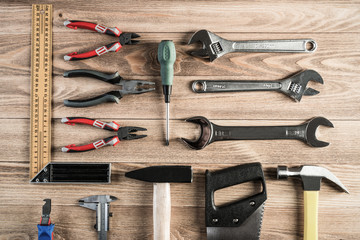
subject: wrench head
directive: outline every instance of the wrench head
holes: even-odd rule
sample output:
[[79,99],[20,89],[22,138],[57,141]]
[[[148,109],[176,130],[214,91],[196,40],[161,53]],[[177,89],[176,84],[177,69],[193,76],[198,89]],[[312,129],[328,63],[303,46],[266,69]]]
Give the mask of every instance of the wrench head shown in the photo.
[[213,130],[212,123],[206,118],[201,116],[197,116],[195,117],[189,118],[184,121],[189,122],[191,122],[197,124],[199,124],[201,128],[201,133],[199,137],[196,141],[192,141],[188,139],[184,138],[180,139],[189,147],[193,149],[200,150],[204,148],[209,144],[210,144],[212,139],[213,134]]
[[320,92],[316,90],[311,88],[306,88],[307,85],[309,81],[317,82],[318,83],[323,84],[323,80],[319,73],[313,70],[305,70],[290,77],[281,81],[282,86],[281,91],[298,102],[300,101],[303,95],[308,96],[316,95]]
[[201,42],[203,46],[202,45],[202,49],[195,51],[191,52],[191,55],[198,57],[205,58],[209,58],[211,62],[215,60],[215,59],[224,55],[228,52],[228,47],[229,47],[227,43],[228,41],[209,31],[205,30],[200,30],[196,32],[195,32],[188,42],[188,44],[192,44],[196,42]]
[[306,137],[305,137],[307,144],[313,147],[325,147],[329,145],[331,143],[320,141],[317,139],[315,134],[317,129],[320,125],[329,127],[333,128],[334,126],[329,120],[323,117],[317,117],[310,120],[306,123]]

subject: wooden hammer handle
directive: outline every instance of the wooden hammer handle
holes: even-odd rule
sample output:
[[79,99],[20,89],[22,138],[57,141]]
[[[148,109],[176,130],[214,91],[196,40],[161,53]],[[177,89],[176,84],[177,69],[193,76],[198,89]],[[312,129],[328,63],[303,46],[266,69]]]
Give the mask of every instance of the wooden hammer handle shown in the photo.
[[318,240],[318,201],[319,191],[304,191],[304,240]]
[[153,210],[154,240],[170,240],[170,228],[171,210],[171,206],[170,183],[154,183],[153,200]]

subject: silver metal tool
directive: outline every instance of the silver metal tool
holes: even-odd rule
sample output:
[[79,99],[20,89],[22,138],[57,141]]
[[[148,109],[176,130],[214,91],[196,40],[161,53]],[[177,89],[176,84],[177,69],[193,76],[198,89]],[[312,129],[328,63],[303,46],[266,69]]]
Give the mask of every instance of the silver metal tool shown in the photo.
[[212,61],[228,53],[235,52],[313,52],[316,50],[317,46],[316,42],[312,39],[281,40],[263,40],[241,41],[231,41],[224,39],[217,35],[207,30],[200,30],[195,32],[187,44],[191,44],[196,42],[200,42],[203,44],[203,48],[197,51],[191,52],[191,55],[204,58],[208,58]]
[[109,217],[112,217],[112,213],[109,212],[110,202],[118,200],[116,197],[108,195],[95,195],[89,197],[83,198],[79,200],[79,205],[82,207],[90,209],[96,211],[96,223],[94,227],[98,232],[98,240],[106,240],[107,238],[107,233],[109,230]]
[[300,101],[303,95],[308,96],[316,95],[320,92],[312,88],[308,88],[306,87],[309,81],[313,81],[318,83],[323,84],[323,80],[319,73],[313,70],[305,70],[290,77],[279,81],[216,81],[198,80],[193,82],[192,86],[192,90],[197,93],[204,93],[227,92],[232,92],[255,91],[274,91],[281,92],[298,102]]
[[[262,168],[260,163],[251,163],[232,167],[213,172],[206,171],[205,202],[205,219],[207,230],[207,240],[257,240],[260,238],[260,234],[264,209],[264,205],[267,198],[265,179]],[[214,192],[220,189],[248,182],[255,182],[260,181],[262,186],[260,191],[253,195],[244,198],[236,202],[231,203],[224,206],[216,206],[214,203]]]
[[261,140],[284,139],[296,139],[304,142],[313,147],[325,147],[329,145],[329,142],[320,141],[317,139],[315,134],[318,127],[321,125],[329,127],[334,127],[332,123],[327,119],[323,117],[316,117],[300,125],[278,126],[220,126],[211,122],[206,118],[201,116],[197,116],[185,120],[185,121],[199,124],[201,128],[201,132],[200,136],[195,142],[188,139],[182,138],[181,139],[186,145],[193,149],[199,150],[216,141],[235,140]]

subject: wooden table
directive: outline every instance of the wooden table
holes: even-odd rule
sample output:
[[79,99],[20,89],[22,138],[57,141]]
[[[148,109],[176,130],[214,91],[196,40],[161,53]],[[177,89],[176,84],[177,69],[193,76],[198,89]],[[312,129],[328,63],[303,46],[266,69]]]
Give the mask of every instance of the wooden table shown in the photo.
[[[0,51],[0,121],[2,128],[0,135],[1,152],[0,165],[0,239],[37,239],[36,225],[39,221],[44,198],[52,198],[52,219],[55,224],[54,239],[96,239],[97,234],[93,227],[95,220],[95,212],[79,207],[76,200],[92,195],[109,194],[120,198],[110,206],[114,215],[110,220],[109,239],[152,239],[152,185],[123,177],[125,172],[147,166],[165,164],[186,164],[194,166],[194,180],[192,184],[172,184],[172,208],[171,239],[206,240],[204,212],[205,169],[214,170],[251,162],[261,162],[265,171],[268,194],[260,239],[302,239],[303,223],[303,204],[301,182],[297,180],[280,181],[276,179],[276,167],[280,164],[291,166],[306,164],[320,165],[332,171],[350,191],[350,195],[341,192],[327,181],[323,181],[319,205],[319,239],[360,239],[360,233],[360,147],[360,5],[359,1],[239,1],[185,1],[110,1],[103,3],[94,0],[80,1],[45,1],[54,5],[53,33],[53,162],[112,162],[112,183],[108,185],[29,185],[29,134],[31,1],[8,1],[0,2],[0,18],[2,25]],[[335,129],[319,128],[317,135],[321,139],[332,143],[327,148],[312,148],[298,141],[235,141],[214,143],[201,151],[190,150],[179,141],[180,137],[196,138],[200,132],[196,126],[182,120],[200,114],[221,125],[260,125],[299,124],[315,116],[324,116],[334,123]],[[187,52],[195,47],[186,44],[192,33],[200,29],[208,29],[228,39],[239,40],[314,38],[319,46],[314,54],[248,53],[229,54],[212,63],[190,56]],[[193,80],[201,79],[216,80],[275,80],[284,78],[303,69],[314,69],[324,77],[325,85],[311,85],[322,92],[316,96],[303,98],[300,104],[281,94],[269,92],[204,94],[194,94],[189,86]],[[110,103],[95,107],[78,109],[64,107],[63,100],[90,97],[117,88],[96,80],[84,78],[70,79],[61,77],[64,71],[80,68],[119,73],[126,79],[136,79],[156,81],[157,91],[148,94],[125,96],[118,105]],[[125,126],[133,125],[148,128],[148,138],[122,142],[116,146],[79,154],[61,153],[61,147],[72,143],[83,144],[108,136],[108,132],[86,126],[69,126],[61,123],[60,118],[71,116],[82,116],[107,121],[115,121]],[[141,43],[136,46],[126,46],[118,52],[83,61],[65,62],[62,57],[69,52],[89,50],[112,41],[111,37],[84,30],[72,30],[63,26],[63,22],[68,19],[91,21],[141,34]],[[177,52],[171,109],[171,138],[169,147],[164,147],[165,109],[157,60],[157,45],[163,39],[171,39],[176,43]],[[228,191],[219,197],[219,201],[234,199],[249,189],[245,187],[234,191]]]

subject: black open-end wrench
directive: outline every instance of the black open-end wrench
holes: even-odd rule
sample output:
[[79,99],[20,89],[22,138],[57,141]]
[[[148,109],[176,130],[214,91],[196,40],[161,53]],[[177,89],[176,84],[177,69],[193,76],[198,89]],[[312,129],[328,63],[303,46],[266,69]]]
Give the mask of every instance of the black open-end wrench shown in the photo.
[[308,96],[316,95],[320,92],[311,88],[306,88],[308,82],[313,81],[318,83],[323,84],[323,80],[319,73],[313,70],[306,70],[290,77],[279,81],[217,81],[198,80],[193,82],[192,86],[192,90],[197,93],[231,92],[254,91],[276,91],[281,92],[299,102],[303,95]]
[[260,140],[283,139],[296,139],[304,142],[313,147],[324,147],[330,144],[327,142],[319,141],[315,135],[317,127],[321,125],[329,127],[334,127],[332,123],[328,119],[321,117],[314,118],[300,125],[286,126],[220,126],[212,123],[206,118],[201,116],[197,116],[185,120],[185,121],[199,124],[201,128],[201,132],[200,136],[195,142],[188,139],[181,138],[184,143],[191,148],[198,150],[202,149],[211,143],[216,141],[231,140]]
[[235,52],[313,52],[316,50],[317,46],[316,42],[312,39],[279,40],[263,40],[241,41],[231,41],[224,39],[217,35],[207,30],[200,30],[195,32],[187,44],[191,44],[196,42],[200,42],[203,44],[203,48],[199,50],[191,52],[191,55],[204,58],[208,58],[213,61],[217,58],[222,56],[228,53]]

